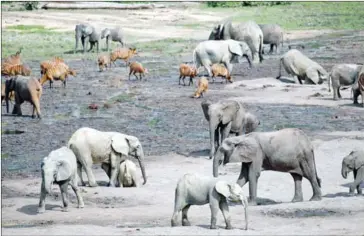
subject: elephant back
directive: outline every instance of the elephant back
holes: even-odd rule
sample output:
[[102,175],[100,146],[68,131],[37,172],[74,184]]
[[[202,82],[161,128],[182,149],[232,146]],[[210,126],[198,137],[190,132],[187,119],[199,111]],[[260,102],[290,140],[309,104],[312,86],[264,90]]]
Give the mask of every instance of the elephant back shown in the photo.
[[256,22],[252,21],[248,21],[243,23],[238,24],[234,29],[233,27],[232,39],[239,41],[245,41],[249,46],[253,54],[259,51],[259,48],[260,40],[263,40],[263,33],[259,26]]

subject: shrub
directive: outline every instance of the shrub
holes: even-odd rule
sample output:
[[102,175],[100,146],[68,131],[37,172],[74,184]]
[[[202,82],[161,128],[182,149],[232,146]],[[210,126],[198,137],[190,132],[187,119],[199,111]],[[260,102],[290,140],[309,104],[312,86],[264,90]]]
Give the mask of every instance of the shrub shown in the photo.
[[34,1],[26,1],[28,2],[24,2],[24,6],[26,10],[33,10],[38,9],[38,3],[40,2]]

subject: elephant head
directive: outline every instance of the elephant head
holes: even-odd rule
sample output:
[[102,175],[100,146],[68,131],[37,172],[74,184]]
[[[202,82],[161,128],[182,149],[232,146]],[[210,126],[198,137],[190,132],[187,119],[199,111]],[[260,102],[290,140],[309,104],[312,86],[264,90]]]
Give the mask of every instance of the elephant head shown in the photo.
[[258,159],[263,157],[259,156],[262,154],[260,146],[258,142],[249,134],[247,135],[227,138],[223,141],[221,146],[219,147],[214,156],[213,165],[213,176],[218,178],[218,167],[223,163],[224,165],[230,162],[250,163]]
[[94,28],[91,25],[87,24],[77,24],[75,28],[75,39],[76,41],[74,53],[75,53],[78,47],[79,41],[82,38],[90,35],[94,32]]
[[60,182],[69,179],[72,173],[70,164],[66,161],[62,160],[56,160],[45,157],[41,165],[42,177],[42,186],[43,186],[46,193],[50,193],[53,182]]
[[144,163],[144,154],[142,146],[138,138],[137,138],[133,136],[120,134],[116,134],[112,136],[112,141],[111,145],[114,151],[123,155],[126,157],[128,156],[132,156],[138,160],[141,170],[144,181],[143,185],[144,184],[146,184],[147,180]]
[[105,39],[104,38],[109,36],[111,34],[111,30],[108,28],[106,28],[102,30],[101,35],[101,39]]
[[246,112],[244,123],[245,130],[245,134],[247,134],[253,132],[260,124],[260,122],[256,116],[248,112],[247,114]]
[[354,150],[348,155],[343,158],[342,165],[342,169],[341,171],[342,177],[346,179],[347,178],[347,174],[354,170],[356,170],[363,166],[364,166],[364,159],[363,152],[356,150]]
[[248,62],[250,67],[252,67],[252,63],[251,63],[253,59],[251,50],[247,44],[245,42],[241,41],[229,40],[229,43],[228,48],[231,54],[234,56],[233,60],[237,61],[239,57],[244,57],[246,58]]
[[15,77],[10,79],[9,79],[5,81],[5,93],[6,109],[7,113],[9,113],[9,105],[10,93],[13,91],[15,91],[16,84],[16,80],[17,78]]

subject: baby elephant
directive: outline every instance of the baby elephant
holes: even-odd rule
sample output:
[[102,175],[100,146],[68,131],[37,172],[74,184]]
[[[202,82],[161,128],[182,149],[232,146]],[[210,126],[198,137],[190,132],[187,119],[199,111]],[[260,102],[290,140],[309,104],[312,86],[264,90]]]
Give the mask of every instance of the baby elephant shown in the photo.
[[175,191],[175,199],[174,212],[171,221],[172,227],[177,226],[177,220],[179,212],[182,211],[182,226],[190,226],[187,215],[188,210],[191,205],[203,205],[209,203],[211,211],[211,222],[210,229],[217,229],[216,225],[218,209],[220,209],[224,217],[226,225],[226,229],[232,229],[227,200],[234,201],[240,201],[244,207],[245,215],[245,230],[248,230],[248,220],[247,209],[248,205],[247,198],[243,195],[243,191],[241,187],[234,183],[230,183],[211,177],[200,176],[196,174],[185,174],[178,182]]
[[360,149],[352,151],[349,155],[348,155],[343,158],[342,165],[342,170],[341,170],[343,178],[347,179],[347,174],[353,171],[354,177],[354,181],[350,187],[349,193],[354,195],[354,191],[356,187],[358,194],[362,194],[362,190],[360,186],[361,182],[364,181],[364,150],[358,150]]
[[42,179],[41,189],[38,213],[43,213],[45,210],[45,198],[48,193],[50,193],[53,183],[57,183],[59,186],[61,191],[63,203],[64,206],[63,211],[67,211],[68,203],[68,185],[70,185],[75,193],[77,197],[78,203],[78,208],[84,208],[84,203],[82,197],[77,186],[77,161],[73,151],[68,148],[64,146],[60,148],[51,152],[48,156],[44,158],[41,165]]
[[[118,172],[118,180],[120,187],[136,187],[138,186],[137,175],[137,168],[134,162],[133,162],[129,160],[125,160],[120,164]],[[103,163],[101,167],[106,173],[109,177],[110,179],[110,165],[106,163]]]

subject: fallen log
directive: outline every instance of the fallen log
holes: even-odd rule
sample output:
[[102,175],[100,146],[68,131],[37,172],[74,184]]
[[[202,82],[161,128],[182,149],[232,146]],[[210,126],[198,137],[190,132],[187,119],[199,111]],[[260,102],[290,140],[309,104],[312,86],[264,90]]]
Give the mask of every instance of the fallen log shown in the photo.
[[108,9],[129,10],[151,9],[157,8],[165,8],[165,5],[157,4],[124,4],[108,2],[49,2],[44,4],[41,8],[44,9]]

